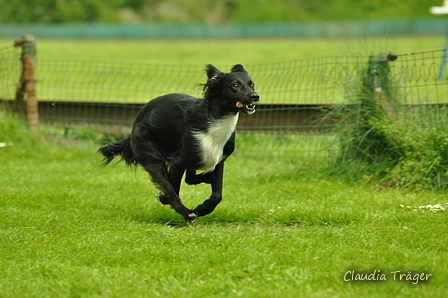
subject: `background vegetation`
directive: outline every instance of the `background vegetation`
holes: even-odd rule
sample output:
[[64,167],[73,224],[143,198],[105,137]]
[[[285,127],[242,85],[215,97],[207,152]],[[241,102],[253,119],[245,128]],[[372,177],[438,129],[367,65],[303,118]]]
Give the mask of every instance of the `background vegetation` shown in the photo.
[[195,0],[72,0],[61,1],[57,0],[0,0],[0,23],[69,23],[92,22],[204,22],[212,23],[235,22],[291,22],[315,20],[328,21],[354,19],[397,18],[426,18],[431,17],[428,10],[432,6],[441,5],[442,0],[429,0],[424,2],[417,0],[404,1],[400,0],[300,0],[209,0],[205,1]]
[[[325,118],[331,117],[340,121],[337,133],[337,139],[340,145],[340,150],[331,169],[334,173],[339,173],[352,179],[358,179],[363,175],[374,180],[379,179],[383,186],[396,186],[418,190],[425,189],[444,190],[448,189],[448,137],[447,122],[448,110],[446,106],[421,106],[410,109],[404,105],[403,94],[394,84],[400,84],[393,81],[393,76],[390,72],[390,62],[386,60],[386,55],[378,55],[370,59],[369,64],[359,72],[361,76],[358,83],[352,83],[347,88],[345,95],[347,104],[339,105],[327,114]],[[382,91],[378,92],[378,85]]]

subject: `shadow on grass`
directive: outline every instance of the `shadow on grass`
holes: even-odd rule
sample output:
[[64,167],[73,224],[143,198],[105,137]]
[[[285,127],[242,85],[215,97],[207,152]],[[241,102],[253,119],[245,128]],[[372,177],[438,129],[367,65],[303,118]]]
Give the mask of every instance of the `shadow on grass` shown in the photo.
[[208,225],[213,226],[220,225],[224,226],[233,225],[254,225],[266,227],[275,227],[287,230],[314,227],[340,227],[363,221],[359,216],[352,217],[352,214],[347,214],[343,212],[338,212],[330,214],[306,211],[290,213],[286,212],[280,215],[274,215],[258,210],[254,210],[244,213],[240,211],[231,212],[231,210],[218,210],[206,216],[197,218],[194,223],[188,223],[184,221],[183,217],[170,208],[156,207],[154,209],[143,211],[138,211],[128,214],[132,220],[143,223],[162,225],[179,228],[183,228],[193,226],[203,226]]
[[219,225],[238,224],[242,224],[255,223],[260,221],[256,220],[252,217],[244,217],[236,215],[222,214],[218,212],[215,214],[210,214],[206,216],[197,218],[193,223],[187,223],[180,214],[178,214],[172,209],[161,210],[157,208],[158,210],[143,211],[140,213],[129,214],[134,221],[150,224],[156,224],[174,227],[179,228],[183,228],[191,226],[208,225]]

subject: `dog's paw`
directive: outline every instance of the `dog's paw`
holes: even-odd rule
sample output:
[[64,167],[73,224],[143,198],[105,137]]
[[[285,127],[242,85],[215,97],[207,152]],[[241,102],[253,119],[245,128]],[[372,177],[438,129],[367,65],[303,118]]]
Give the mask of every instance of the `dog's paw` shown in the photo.
[[197,217],[197,214],[193,212],[192,212],[190,213],[189,213],[185,219],[186,221],[191,223],[195,221]]

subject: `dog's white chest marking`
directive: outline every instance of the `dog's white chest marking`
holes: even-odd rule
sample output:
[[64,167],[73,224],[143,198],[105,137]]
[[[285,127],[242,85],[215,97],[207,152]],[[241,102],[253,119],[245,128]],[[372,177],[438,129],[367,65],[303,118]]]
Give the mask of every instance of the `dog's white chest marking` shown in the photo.
[[223,157],[223,150],[225,145],[231,136],[235,129],[238,119],[238,113],[218,120],[213,121],[206,132],[196,132],[195,135],[196,139],[199,143],[200,147],[200,152],[202,156],[202,167],[199,169],[205,172],[209,172],[213,171],[218,163],[222,161]]

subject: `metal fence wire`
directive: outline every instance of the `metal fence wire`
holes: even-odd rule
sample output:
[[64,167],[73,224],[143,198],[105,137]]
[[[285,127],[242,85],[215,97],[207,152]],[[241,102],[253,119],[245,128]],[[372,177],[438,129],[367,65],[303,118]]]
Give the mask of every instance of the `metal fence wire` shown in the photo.
[[21,70],[22,65],[20,59],[20,49],[10,46],[0,47],[0,99],[13,99],[15,96],[16,88],[19,78]]
[[[350,103],[360,87],[362,79],[369,75],[375,81],[371,56],[349,54],[345,55],[271,63],[244,65],[255,81],[257,91],[260,95],[260,104],[255,115],[240,117],[238,128],[238,149],[248,155],[309,157],[332,155],[335,148],[327,148],[327,140],[334,123],[320,120],[327,109],[339,104]],[[201,83],[206,83],[205,65],[173,65],[102,61],[47,60],[37,59],[36,75],[40,122],[48,125],[66,127],[88,127],[118,137],[128,134],[135,118],[144,103],[160,95],[176,92],[185,93],[200,97],[202,93]],[[401,105],[412,106],[430,105],[445,108],[448,92],[447,75],[445,67],[446,50],[393,55],[395,59],[386,62],[388,66],[388,86],[399,99]],[[13,100],[15,87],[20,71],[20,53],[11,47],[0,48],[0,99],[4,101]],[[222,71],[228,71],[233,65],[215,65]],[[380,60],[386,54],[378,54]]]

